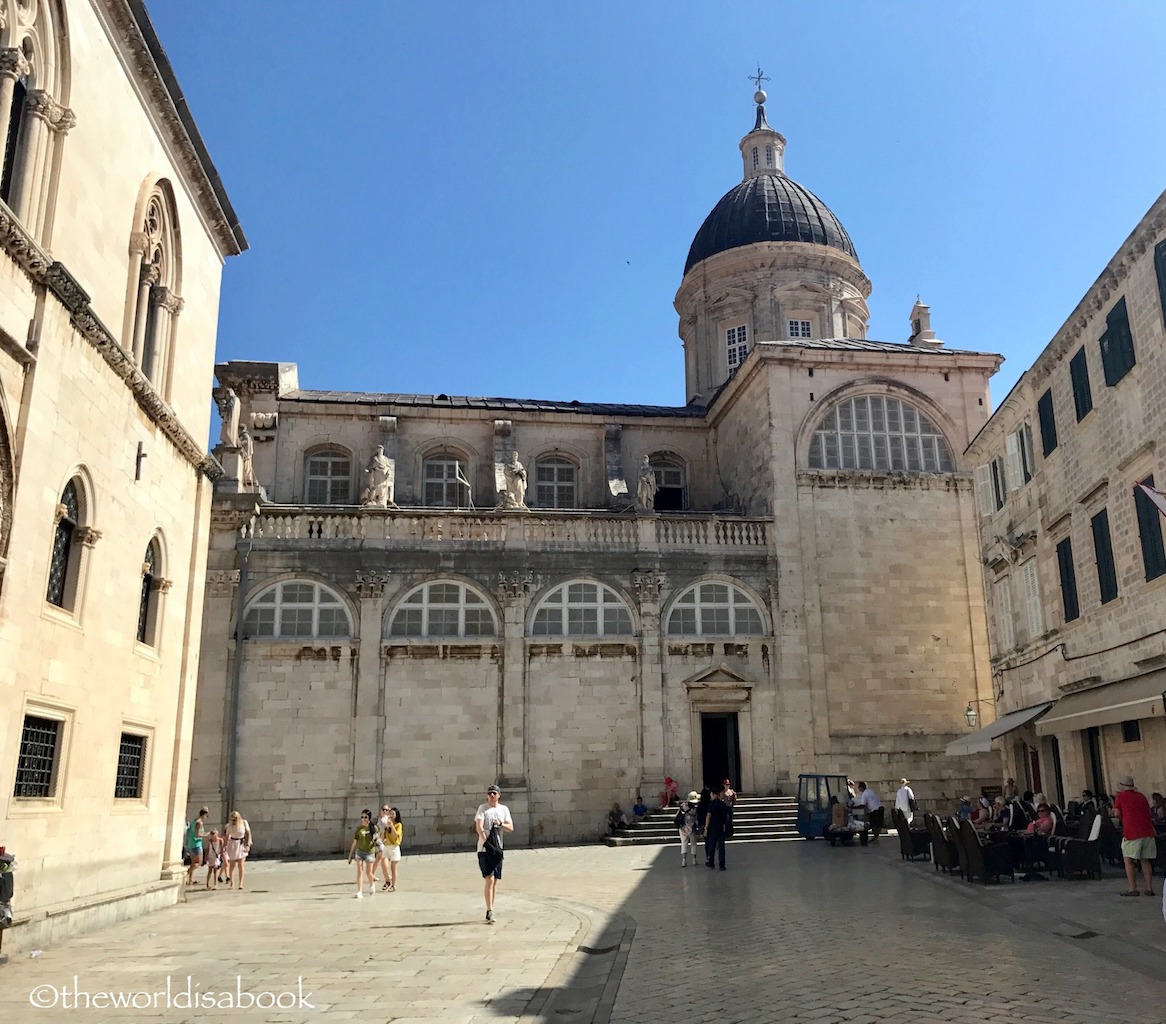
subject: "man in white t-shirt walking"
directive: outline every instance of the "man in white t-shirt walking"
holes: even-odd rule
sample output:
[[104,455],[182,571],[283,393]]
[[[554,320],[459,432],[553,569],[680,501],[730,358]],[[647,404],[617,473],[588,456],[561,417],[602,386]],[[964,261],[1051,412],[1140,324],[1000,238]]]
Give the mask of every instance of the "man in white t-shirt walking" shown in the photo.
[[884,811],[882,803],[877,794],[861,780],[858,784],[858,793],[855,804],[866,809],[868,822],[871,833],[871,841],[877,841],[884,822]]
[[498,786],[490,785],[487,791],[487,802],[478,807],[474,820],[477,836],[477,856],[484,883],[484,894],[486,911],[485,920],[487,924],[494,924],[493,905],[498,880],[502,877],[503,857],[502,833],[514,831],[514,825],[508,808],[500,802],[501,792]]
[[913,822],[913,818],[915,806],[915,796],[907,779],[903,777],[895,798],[895,806],[905,817],[909,825]]

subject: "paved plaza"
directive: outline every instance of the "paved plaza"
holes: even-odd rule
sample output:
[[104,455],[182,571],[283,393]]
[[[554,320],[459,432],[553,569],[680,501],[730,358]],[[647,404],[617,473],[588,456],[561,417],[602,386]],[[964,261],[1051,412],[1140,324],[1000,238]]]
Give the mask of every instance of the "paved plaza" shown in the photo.
[[[1063,1022],[1166,1021],[1166,930],[1159,898],[1121,899],[1119,871],[1107,867],[1104,881],[1003,884],[986,888],[939,876],[928,862],[904,863],[894,837],[862,850],[805,842],[730,844],[728,872],[681,866],[676,848],[582,847],[509,851],[493,927],[485,925],[474,853],[405,856],[398,892],[355,901],[350,868],[343,860],[252,863],[248,892],[191,890],[184,904],[31,954],[17,953],[0,971],[0,1019],[8,1023],[58,1021],[193,1021],[533,1022],[537,1021],[700,1022]],[[278,1000],[285,1008],[225,1009],[224,994],[239,994],[264,1004]],[[94,1008],[99,992],[138,1002],[133,1009]]]

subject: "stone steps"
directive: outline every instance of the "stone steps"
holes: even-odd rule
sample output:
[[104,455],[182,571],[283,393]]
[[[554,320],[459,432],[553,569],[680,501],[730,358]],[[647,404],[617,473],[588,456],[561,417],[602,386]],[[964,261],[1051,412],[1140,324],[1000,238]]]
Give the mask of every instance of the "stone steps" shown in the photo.
[[[751,797],[739,795],[734,809],[732,842],[778,842],[801,838],[796,830],[797,802],[793,797]],[[633,826],[623,828],[605,840],[607,846],[640,846],[677,844],[679,840],[673,821],[677,808],[655,809],[641,822]]]

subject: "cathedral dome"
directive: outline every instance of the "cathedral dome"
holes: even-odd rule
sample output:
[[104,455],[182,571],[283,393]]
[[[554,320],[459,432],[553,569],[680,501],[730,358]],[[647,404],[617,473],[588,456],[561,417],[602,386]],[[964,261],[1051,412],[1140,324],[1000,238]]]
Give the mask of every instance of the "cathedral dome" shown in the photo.
[[702,260],[724,251],[758,242],[803,242],[833,247],[857,261],[858,257],[850,237],[832,211],[813,193],[779,172],[754,174],[733,188],[716,204],[694,237],[685,266],[685,273]]

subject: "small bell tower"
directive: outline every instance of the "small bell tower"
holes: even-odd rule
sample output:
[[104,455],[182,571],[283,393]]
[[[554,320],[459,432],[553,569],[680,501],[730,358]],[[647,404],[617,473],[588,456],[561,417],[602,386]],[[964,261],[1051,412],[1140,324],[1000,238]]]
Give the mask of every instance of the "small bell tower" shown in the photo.
[[751,77],[757,86],[753,99],[756,105],[755,127],[739,142],[743,161],[743,181],[764,174],[784,174],[784,154],[786,139],[767,123],[764,105],[768,96],[760,87],[760,82],[769,80],[758,67],[757,75]]

